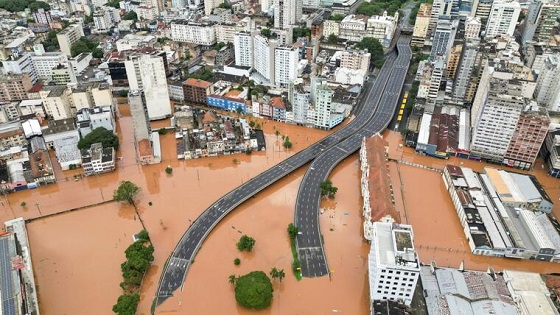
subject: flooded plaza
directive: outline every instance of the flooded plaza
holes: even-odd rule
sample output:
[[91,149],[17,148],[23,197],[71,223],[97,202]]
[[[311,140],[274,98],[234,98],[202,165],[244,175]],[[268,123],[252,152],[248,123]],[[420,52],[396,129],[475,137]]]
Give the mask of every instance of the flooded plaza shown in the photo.
[[[241,275],[254,270],[269,272],[272,267],[284,269],[286,276],[281,283],[274,281],[274,298],[271,307],[259,314],[327,314],[335,311],[350,314],[368,314],[367,257],[370,246],[362,240],[360,173],[357,154],[353,154],[334,169],[330,179],[339,189],[335,199],[322,203],[325,210],[320,216],[321,232],[324,238],[327,260],[333,276],[297,281],[291,271],[291,252],[286,228],[293,220],[297,190],[306,168],[300,169],[244,203],[221,222],[208,237],[199,251],[182,288],[155,310],[157,314],[257,314],[237,306],[228,276],[232,274]],[[30,219],[109,200],[121,180],[130,180],[142,188],[136,205],[155,246],[155,259],[144,280],[137,314],[149,314],[163,266],[170,253],[191,222],[215,200],[234,188],[328,134],[323,131],[268,121],[261,122],[266,135],[267,151],[182,161],[177,160],[174,134],[161,136],[163,162],[159,165],[141,166],[136,164],[132,134],[132,122],[126,106],[121,106],[117,127],[121,139],[116,172],[74,180],[71,172],[57,172],[59,183],[0,197],[0,217],[5,220],[20,216]],[[131,235],[143,228],[131,207],[112,202],[30,222],[28,229],[36,279],[39,290],[40,309],[42,314],[111,314],[111,308],[121,293],[120,265],[125,259],[124,250],[132,241]],[[468,246],[441,178],[437,172],[392,162],[389,166],[394,187],[402,187],[402,192],[394,194],[397,208],[414,228],[416,246],[422,262],[436,261],[438,265],[457,267],[463,260],[467,269],[485,270],[489,265],[498,270],[506,268],[544,272],[558,270],[558,265],[552,264],[475,256],[468,253]],[[392,155],[400,160],[441,168],[447,162],[460,163],[478,170],[485,164],[463,160],[440,160],[416,155],[412,149],[399,147],[400,134],[387,132],[386,136]],[[555,201],[560,197],[559,182],[539,169],[536,174]],[[252,253],[240,253],[235,244],[244,233],[256,239],[256,244]],[[275,130],[290,137],[294,147],[286,152],[281,145],[281,138],[274,135]],[[164,171],[168,164],[173,168],[173,175],[167,175]],[[235,258],[242,259],[239,267],[232,264]],[[153,127],[164,127],[167,122],[157,122]],[[558,204],[553,211],[560,213]]]

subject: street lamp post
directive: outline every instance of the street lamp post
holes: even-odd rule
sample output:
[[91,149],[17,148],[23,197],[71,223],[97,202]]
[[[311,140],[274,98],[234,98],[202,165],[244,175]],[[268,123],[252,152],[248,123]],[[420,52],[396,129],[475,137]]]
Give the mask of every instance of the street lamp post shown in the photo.
[[39,203],[37,203],[35,204],[40,215],[42,218],[42,214],[39,206]]

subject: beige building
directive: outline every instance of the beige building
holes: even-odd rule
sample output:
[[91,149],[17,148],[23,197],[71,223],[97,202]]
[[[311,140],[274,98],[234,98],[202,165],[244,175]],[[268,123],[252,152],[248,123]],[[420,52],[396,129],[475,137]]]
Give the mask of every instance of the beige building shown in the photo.
[[331,34],[337,36],[339,36],[339,30],[340,26],[339,22],[332,20],[327,20],[323,22],[323,29],[322,33],[325,38],[328,38]]
[[22,146],[27,144],[26,138],[25,138],[20,122],[14,123],[8,123],[0,125],[0,148],[5,149]]
[[480,33],[482,25],[479,17],[468,17],[465,23],[465,35],[464,35],[466,40],[472,40],[479,39],[480,37]]
[[31,80],[28,74],[15,74],[11,75],[5,75],[0,77],[0,101],[7,101],[22,100],[27,99],[28,95],[28,91],[32,88]]
[[57,35],[58,42],[60,47],[60,50],[67,55],[71,57],[71,46],[81,38],[84,34],[81,24],[72,24],[65,29],[59,33]]
[[77,79],[73,70],[71,67],[62,65],[58,65],[58,66],[52,69],[52,82],[57,85],[60,85],[73,84],[77,83]]
[[432,5],[427,3],[422,3],[419,8],[414,27],[412,41],[411,43],[412,45],[421,47],[424,46],[424,42],[428,34],[428,30],[429,26],[431,13],[432,9]]
[[46,113],[51,119],[56,120],[71,118],[72,116],[70,97],[70,90],[65,86],[46,86],[40,93],[45,109]]
[[367,72],[369,68],[369,63],[371,54],[365,50],[364,51],[356,50],[349,50],[341,52],[340,61],[340,67],[352,69],[357,70],[362,70]]
[[447,70],[446,77],[449,79],[454,79],[456,74],[458,64],[461,58],[463,48],[463,44],[459,44],[452,47],[449,56],[447,64]]

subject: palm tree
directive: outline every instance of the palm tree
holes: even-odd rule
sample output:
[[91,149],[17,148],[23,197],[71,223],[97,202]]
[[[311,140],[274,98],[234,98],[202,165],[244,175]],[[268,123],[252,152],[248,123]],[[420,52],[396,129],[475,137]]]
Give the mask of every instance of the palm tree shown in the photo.
[[229,283],[234,284],[235,284],[236,280],[236,276],[233,274],[231,274],[228,279],[229,279]]
[[277,278],[278,278],[280,282],[281,282],[284,277],[285,277],[285,273],[283,269],[279,269],[281,270],[278,270]]
[[274,279],[278,277],[278,272],[279,272],[277,268],[275,267],[273,267],[270,272],[271,273],[269,273],[272,278]]

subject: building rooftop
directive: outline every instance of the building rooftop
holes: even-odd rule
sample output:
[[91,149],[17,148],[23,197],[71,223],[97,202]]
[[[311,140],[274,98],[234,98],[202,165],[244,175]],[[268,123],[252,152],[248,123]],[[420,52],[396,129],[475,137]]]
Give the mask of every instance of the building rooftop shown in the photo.
[[76,126],[73,118],[66,118],[68,119],[54,120],[49,120],[48,123],[48,127],[43,130],[43,134],[45,135],[49,135],[69,131],[76,130]]
[[378,266],[383,266],[387,268],[393,268],[418,270],[419,266],[418,258],[412,244],[412,227],[407,225],[379,222],[374,222],[374,236],[372,241],[371,252],[375,254],[378,259],[376,261]]

